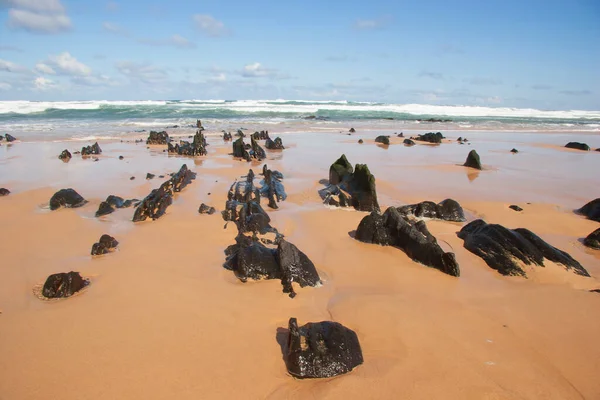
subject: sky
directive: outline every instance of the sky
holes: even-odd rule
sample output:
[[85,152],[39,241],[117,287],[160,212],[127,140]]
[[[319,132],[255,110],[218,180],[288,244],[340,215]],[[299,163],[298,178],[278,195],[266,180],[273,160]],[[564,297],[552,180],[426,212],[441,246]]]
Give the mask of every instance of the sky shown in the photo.
[[355,0],[219,1],[85,0],[0,0],[0,100],[70,101],[75,100],[244,99],[281,99],[336,100],[532,108],[551,110],[600,110],[600,0],[486,0],[359,1]]

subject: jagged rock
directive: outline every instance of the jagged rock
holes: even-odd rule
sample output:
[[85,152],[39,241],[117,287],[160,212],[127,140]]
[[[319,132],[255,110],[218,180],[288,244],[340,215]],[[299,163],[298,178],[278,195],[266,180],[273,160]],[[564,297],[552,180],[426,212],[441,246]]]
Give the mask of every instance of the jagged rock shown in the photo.
[[268,131],[263,131],[265,130],[258,132],[253,132],[255,133],[251,136],[256,140],[265,140],[270,139],[269,136]]
[[71,153],[66,149],[62,151],[58,158],[63,161],[66,162],[70,161],[70,160],[72,157]]
[[339,184],[344,180],[350,180],[353,173],[353,167],[349,162],[344,154],[330,166],[329,175],[329,183],[333,185]]
[[381,135],[381,136],[376,137],[375,141],[376,143],[380,143],[386,145],[390,145],[389,136],[385,136]]
[[49,204],[51,210],[55,210],[61,207],[74,208],[80,207],[86,204],[88,202],[73,189],[69,188],[70,189],[62,189],[55,193],[51,198]]
[[404,139],[403,144],[407,146],[414,146],[416,144],[413,140],[409,139]]
[[359,139],[358,142],[359,144],[363,144],[363,142],[364,144],[363,139]]
[[509,208],[513,210],[519,212],[524,210],[520,207],[516,205],[510,205]]
[[283,146],[281,138],[278,137],[274,139],[276,140],[272,140],[269,138],[266,139],[265,146],[267,149],[274,150],[282,150],[286,148]]
[[91,252],[91,255],[101,255],[106,254],[115,249],[118,245],[118,241],[113,237],[105,234],[100,237],[99,242],[93,244]]
[[566,148],[577,149],[577,150],[590,151],[590,147],[586,144],[584,143],[574,142],[570,142],[565,145]]
[[464,240],[464,247],[471,252],[481,257],[491,268],[496,270],[503,275],[520,276],[526,277],[526,273],[519,264],[518,260],[527,265],[532,265],[544,266],[544,259],[562,264],[568,270],[573,270],[577,275],[589,276],[588,272],[575,260],[567,253],[550,245],[529,230],[522,228],[511,230],[496,224],[488,224],[480,219],[472,222],[463,227],[457,236]]
[[196,125],[197,128],[201,130],[204,130],[204,126],[203,128],[201,120],[197,120]]
[[402,214],[394,207],[389,207],[383,215],[373,212],[361,220],[356,232],[356,239],[363,242],[379,244],[385,246],[389,245],[397,247],[404,251],[411,259],[427,266],[435,268],[451,276],[460,276],[459,266],[456,261],[454,253],[445,253],[438,244],[436,239],[428,230],[424,221],[415,221]]
[[7,142],[10,142],[8,143],[18,140],[15,137],[7,133],[6,135],[5,133],[5,138]]
[[105,201],[100,203],[99,207],[95,214],[96,217],[107,215],[115,211],[115,207],[114,209],[108,202]]
[[439,132],[433,133],[435,132],[428,132],[430,133],[423,134],[413,138],[411,139],[437,144],[442,143],[442,139],[446,138]]
[[241,137],[233,142],[233,156],[236,157],[245,159],[246,161],[250,161],[253,159],[260,161],[266,157],[265,151],[260,146],[252,136],[251,139],[251,143],[249,147],[245,145]]
[[223,132],[223,140],[226,141],[231,141],[232,139],[232,137],[231,133],[224,131]]
[[464,164],[464,166],[480,170],[482,170],[482,166],[480,160],[480,158],[478,154],[475,150],[471,150],[469,153],[467,158]]
[[589,202],[581,208],[575,211],[585,216],[589,219],[600,222],[600,198],[595,199]]
[[168,133],[165,131],[158,132],[156,131],[150,131],[149,135],[146,141],[146,144],[151,145],[164,145],[169,143],[170,139]]
[[215,213],[216,212],[215,208],[202,203],[199,208],[198,212],[201,214],[206,214],[211,215]]
[[94,155],[98,155],[102,153],[102,151],[100,147],[97,142],[92,145],[86,147],[82,147],[81,151],[81,155],[84,156]]
[[350,128],[349,132],[351,133],[355,133],[356,132],[354,128]]
[[8,189],[4,188],[0,188],[0,197],[9,195],[10,193],[10,191]]
[[135,202],[139,201],[136,199],[129,200],[125,200],[119,196],[109,195],[105,201],[101,202],[95,216],[98,217],[109,214],[115,211],[115,209],[126,208],[130,207]]
[[67,273],[58,273],[49,276],[45,282],[42,289],[42,295],[47,298],[63,298],[71,296],[82,289],[89,284],[89,281],[81,277],[80,273],[71,271]]
[[146,180],[149,180],[154,179],[155,175],[150,173],[147,173],[146,178]]
[[177,173],[173,174],[171,178],[165,182],[157,189],[152,190],[150,194],[140,202],[135,211],[133,218],[133,222],[143,221],[150,217],[153,220],[160,218],[165,213],[167,208],[172,202],[173,193],[181,191],[186,186],[196,177],[196,174],[188,169],[185,163]]
[[241,138],[245,137],[245,135],[241,129],[238,129],[236,133],[236,136]]
[[242,158],[248,161],[250,161],[250,156],[245,147],[245,145],[241,136],[240,138],[233,142],[233,156],[238,158]]
[[598,229],[588,235],[584,240],[584,245],[591,248],[600,250],[600,228]]
[[299,327],[296,318],[290,318],[288,326],[287,350],[285,356],[287,370],[293,376],[299,378],[328,378],[347,373],[363,363],[362,351],[356,333],[336,322],[324,321],[316,323],[308,323],[303,326]]
[[169,141],[168,146],[168,152],[188,156],[202,156],[207,154],[206,146],[207,146],[206,140],[200,129],[199,129],[193,139],[192,144],[186,141],[182,141],[178,144],[172,145]]
[[329,184],[323,189],[319,191],[320,197],[324,200],[325,204],[344,207],[352,205],[356,210],[363,211],[378,211],[379,207],[376,193],[375,178],[370,172],[367,166],[363,164],[357,164],[354,170],[344,154],[331,165],[329,173]]
[[447,221],[460,222],[466,221],[463,210],[459,203],[452,199],[446,199],[438,204],[430,201],[426,201],[416,204],[402,206],[397,208],[399,213],[405,215],[413,215],[420,218],[424,217],[427,218],[439,219]]
[[282,174],[277,171],[272,171],[268,169],[266,163],[263,168],[263,172],[264,178],[262,187],[260,189],[260,194],[268,198],[269,200],[269,207],[274,209],[278,208],[277,202],[284,201],[287,197],[284,187],[281,181],[283,178]]
[[511,151],[511,153],[515,154],[519,152],[517,149],[513,148]]

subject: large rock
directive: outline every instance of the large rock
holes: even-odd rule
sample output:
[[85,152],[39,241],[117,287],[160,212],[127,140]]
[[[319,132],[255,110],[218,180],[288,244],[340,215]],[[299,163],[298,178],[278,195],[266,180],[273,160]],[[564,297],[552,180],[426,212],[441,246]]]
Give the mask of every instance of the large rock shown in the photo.
[[242,158],[247,161],[251,161],[253,159],[260,161],[266,157],[266,153],[253,137],[251,137],[251,145],[248,147],[244,144],[242,136],[240,138],[233,142],[233,156],[238,158]]
[[49,202],[49,206],[51,210],[56,210],[61,207],[74,208],[80,207],[86,204],[87,202],[84,198],[71,188],[66,189],[62,189],[55,193],[51,198]]
[[158,132],[156,131],[151,131],[146,141],[146,144],[153,145],[164,145],[169,143],[170,139],[168,133],[165,131]]
[[91,251],[91,255],[101,255],[106,254],[114,250],[118,245],[118,241],[113,237],[105,234],[101,236],[98,242],[93,244]]
[[561,264],[568,270],[573,270],[577,275],[589,276],[588,272],[575,260],[567,253],[550,245],[529,230],[522,228],[511,230],[497,224],[489,224],[480,219],[472,222],[463,227],[457,236],[464,240],[464,247],[471,252],[481,257],[491,268],[496,270],[503,275],[518,276],[526,277],[526,272],[521,267],[519,261],[527,265],[544,266],[544,259]]
[[81,151],[81,155],[83,156],[98,155],[102,153],[102,151],[100,147],[97,142],[90,146],[82,147]]
[[598,228],[587,236],[584,240],[584,245],[591,248],[600,250],[600,228]]
[[282,150],[286,148],[283,146],[281,138],[278,137],[273,140],[269,139],[271,138],[267,138],[265,143],[265,147],[270,150]]
[[459,266],[456,261],[454,253],[446,253],[438,244],[436,239],[428,230],[424,221],[412,221],[408,216],[400,214],[396,208],[390,206],[383,215],[373,212],[361,220],[356,232],[356,239],[363,242],[397,247],[404,251],[411,259],[427,266],[432,267],[452,276],[460,276]]
[[299,327],[296,318],[289,318],[287,345],[285,357],[286,366],[289,373],[293,376],[299,378],[328,378],[347,373],[363,363],[362,351],[356,333],[336,322],[325,321],[316,323],[309,323]]
[[67,273],[58,273],[49,276],[43,286],[42,291],[42,295],[47,298],[63,298],[71,296],[82,289],[89,284],[89,281],[81,277],[80,273],[71,271]]
[[430,201],[426,201],[416,204],[408,205],[397,208],[398,212],[405,215],[413,215],[416,217],[420,217],[446,220],[447,221],[462,222],[466,221],[463,210],[459,203],[452,199],[446,199],[438,204]]
[[9,195],[10,194],[10,190],[9,190],[5,188],[0,188],[0,197]]
[[390,145],[389,136],[387,136],[381,135],[376,137],[375,142],[378,143],[385,145]]
[[329,184],[319,192],[325,204],[344,207],[351,206],[360,211],[379,211],[376,191],[375,178],[370,172],[368,168],[365,164],[357,164],[354,169],[343,154],[338,160],[331,165],[329,175]]
[[590,147],[586,144],[584,143],[574,142],[570,142],[565,145],[566,149],[567,148],[575,149],[585,151],[590,151]]
[[600,222],[600,198],[591,201],[576,211],[576,212],[585,216],[589,219]]
[[440,144],[445,137],[440,133],[442,132],[430,132],[428,133],[422,134],[412,138],[413,139],[419,141],[423,141],[436,144]]
[[475,150],[471,150],[469,153],[467,158],[464,164],[464,166],[480,170],[482,170],[482,166],[479,155],[478,154]]
[[63,161],[66,162],[70,161],[70,160],[72,157],[71,153],[66,149],[62,151],[58,158]]
[[349,162],[344,154],[330,166],[329,175],[329,183],[333,185],[337,185],[344,181],[351,179],[353,172],[353,167]]
[[283,177],[282,174],[277,171],[272,171],[268,169],[266,163],[263,168],[263,173],[264,177],[263,184],[259,191],[261,195],[266,197],[270,200],[268,204],[270,208],[277,209],[278,207],[277,202],[283,201],[287,198],[287,194],[285,193],[285,189],[281,181]]
[[187,156],[202,156],[207,154],[206,146],[207,146],[206,140],[201,130],[198,130],[193,139],[192,144],[186,141],[182,141],[178,144],[172,145],[169,141],[168,146],[168,152]]
[[7,142],[10,142],[8,143],[18,140],[15,137],[7,133],[6,135],[5,133],[5,138]]

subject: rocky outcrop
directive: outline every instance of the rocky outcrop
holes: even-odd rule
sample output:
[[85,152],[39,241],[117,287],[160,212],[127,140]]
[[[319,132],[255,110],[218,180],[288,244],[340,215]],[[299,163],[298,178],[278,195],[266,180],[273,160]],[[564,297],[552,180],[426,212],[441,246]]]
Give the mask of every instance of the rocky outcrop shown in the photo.
[[460,222],[466,221],[463,210],[459,203],[452,199],[446,199],[437,204],[430,201],[426,201],[416,204],[402,206],[397,208],[398,212],[403,215],[413,215],[420,218],[426,218],[439,219],[447,221]]
[[282,142],[281,138],[278,137],[273,140],[269,139],[271,138],[267,138],[265,143],[265,147],[270,150],[281,150],[285,149]]
[[404,139],[403,144],[407,146],[414,146],[416,144],[413,140],[409,139]]
[[71,153],[66,149],[61,152],[61,154],[57,157],[64,162],[69,162],[72,157]]
[[463,163],[464,166],[480,170],[482,170],[482,167],[479,155],[478,154],[475,150],[471,150],[469,153],[467,158],[464,164]]
[[206,140],[200,129],[198,130],[193,139],[192,143],[183,140],[178,144],[173,145],[170,141],[168,144],[168,152],[171,154],[176,154],[186,156],[203,156],[207,154],[206,146],[207,146]]
[[135,211],[133,218],[133,222],[138,222],[143,221],[150,217],[153,220],[160,218],[165,213],[167,208],[172,202],[173,192],[179,192],[195,179],[196,174],[188,169],[185,163],[177,173],[173,174],[171,178],[162,184],[158,189],[154,189],[149,195],[140,202]]
[[51,210],[56,210],[62,207],[71,208],[75,208],[80,207],[86,204],[87,202],[84,198],[71,188],[66,189],[62,189],[55,193],[51,198],[49,202],[49,206]]
[[588,219],[600,222],[600,198],[595,199],[589,202],[580,209],[576,210],[576,212],[587,217]]
[[10,190],[9,190],[5,188],[0,188],[0,197],[6,196],[10,194],[11,193]]
[[6,135],[5,133],[5,138],[8,143],[13,142],[17,140],[15,137],[7,133]]
[[196,124],[196,128],[202,131],[205,130],[203,126],[202,127],[202,123],[201,120],[197,120]]
[[226,141],[230,141],[232,140],[232,136],[231,133],[228,132],[223,130],[222,133],[223,131],[223,140]]
[[198,212],[201,214],[206,214],[211,215],[215,213],[216,212],[215,208],[202,203],[199,208]]
[[238,158],[242,158],[247,161],[251,161],[253,159],[260,161],[266,157],[266,153],[253,137],[251,137],[251,144],[249,150],[245,145],[241,136],[240,138],[233,142],[233,156]]
[[544,266],[544,259],[561,264],[568,270],[582,276],[589,276],[588,272],[575,260],[567,253],[550,245],[529,230],[522,228],[511,230],[497,224],[489,224],[482,220],[478,219],[466,225],[458,233],[458,237],[464,240],[464,247],[471,252],[482,258],[490,267],[503,275],[518,276],[526,277],[526,272],[519,264]]
[[309,378],[329,378],[347,373],[364,362],[359,340],[355,332],[336,322],[325,321],[316,323],[308,323],[299,327],[296,318],[290,318],[288,325],[288,334],[286,350],[284,356],[288,372],[293,376],[300,379]]
[[149,135],[146,141],[146,144],[151,145],[165,145],[169,143],[170,139],[168,133],[165,131],[158,132],[156,131],[150,131]]
[[395,207],[389,207],[383,215],[373,212],[361,220],[356,232],[356,239],[363,242],[397,247],[404,251],[412,260],[433,268],[452,276],[460,276],[459,266],[456,261],[454,253],[444,252],[437,242],[436,238],[429,232],[424,221],[416,221],[411,219],[406,215],[402,215]]
[[241,138],[245,137],[245,135],[241,129],[238,129],[236,133],[237,138],[238,137],[242,137]]
[[565,145],[566,148],[581,150],[584,151],[590,151],[590,147],[586,144],[584,143],[574,142],[570,142]]
[[130,207],[140,200],[135,199],[129,200],[125,200],[119,196],[109,195],[105,201],[101,202],[95,216],[98,217],[109,214],[115,211],[115,209],[126,208]]
[[387,136],[381,135],[376,137],[375,142],[378,143],[385,145],[390,145],[389,136]]
[[89,284],[89,280],[85,279],[77,272],[72,271],[67,273],[58,273],[49,276],[45,282],[42,289],[42,295],[46,298],[65,298],[71,296],[85,287]]
[[440,144],[445,137],[440,133],[442,132],[431,132],[423,134],[413,137],[411,139],[419,141],[423,141],[436,144]]
[[509,208],[513,210],[519,212],[524,210],[520,207],[516,205],[510,205]]
[[287,198],[287,194],[285,193],[285,189],[281,181],[283,180],[283,175],[277,171],[272,171],[268,169],[266,163],[263,167],[263,173],[264,179],[262,183],[262,186],[259,191],[261,195],[267,197],[269,200],[268,206],[271,208],[276,209],[278,208],[277,202],[283,201]]
[[265,131],[263,130],[259,132],[257,131],[252,134],[252,138],[253,138],[256,140],[265,140],[270,139],[268,131]]
[[91,251],[91,256],[106,254],[110,252],[115,250],[118,245],[118,241],[113,237],[105,234],[101,236],[98,242],[93,244]]
[[102,151],[100,147],[97,142],[90,146],[82,147],[81,151],[81,155],[83,156],[98,155],[102,153]]
[[598,229],[588,235],[584,240],[584,245],[591,248],[600,250],[600,228]]

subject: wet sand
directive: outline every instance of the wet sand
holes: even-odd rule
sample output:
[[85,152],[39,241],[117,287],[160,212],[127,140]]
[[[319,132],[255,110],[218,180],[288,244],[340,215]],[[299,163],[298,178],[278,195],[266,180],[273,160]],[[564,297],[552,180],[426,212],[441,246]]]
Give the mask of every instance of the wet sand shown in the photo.
[[[197,208],[203,202],[222,211],[230,184],[251,168],[258,173],[264,163],[234,161],[229,154],[232,145],[211,134],[207,156],[194,159],[167,155],[161,146],[100,141],[103,152],[98,162],[75,155],[69,164],[56,159],[63,149],[92,143],[17,143],[0,147],[0,184],[14,193],[0,199],[0,277],[0,399],[36,399],[60,392],[63,399],[156,399],[239,398],[262,399],[315,398],[600,399],[600,295],[588,290],[600,287],[600,252],[583,247],[580,240],[599,226],[571,211],[599,196],[597,172],[600,168],[600,153],[563,151],[548,146],[579,139],[572,137],[467,132],[471,145],[451,143],[405,147],[397,137],[388,148],[371,143],[380,132],[359,132],[349,136],[337,133],[293,133],[282,135],[286,151],[267,151],[267,166],[282,172],[288,197],[278,210],[267,210],[275,227],[314,262],[324,282],[323,287],[298,289],[294,300],[282,293],[279,280],[242,283],[222,267],[225,247],[233,244],[237,231],[233,223],[226,226],[220,215],[198,215]],[[445,250],[455,251],[462,277],[454,278],[411,261],[401,250],[358,242],[350,236],[366,213],[323,207],[317,192],[331,165],[343,152],[352,164],[366,163],[376,178],[381,208],[417,202],[453,198],[461,203],[469,221],[478,218],[510,228],[527,227],[554,246],[568,252],[593,275],[585,279],[547,261],[545,268],[528,269],[529,279],[502,276],[465,248],[456,234],[463,224],[428,220],[427,225]],[[333,319],[357,332],[366,362],[347,375],[325,380],[296,380],[287,374],[280,345],[283,329],[292,315],[301,323]],[[198,174],[196,180],[175,197],[165,216],[156,221],[132,224],[132,207],[101,218],[93,218],[99,204],[110,194],[141,199],[164,181],[158,175],[176,171],[184,163]],[[91,278],[91,285],[82,293],[66,300],[40,301],[31,291],[50,274],[72,270]],[[48,211],[47,202],[55,191],[71,186],[90,202],[82,208]],[[92,259],[88,252],[103,232],[113,236],[121,243],[117,252]],[[480,153],[485,170],[476,172],[460,166],[472,148]],[[600,148],[600,136],[586,137],[588,145]],[[510,204],[521,205],[522,213],[507,209]],[[443,133],[454,141],[462,132]],[[145,180],[146,172],[156,173],[157,179]],[[521,153],[509,153],[516,146]]]

